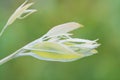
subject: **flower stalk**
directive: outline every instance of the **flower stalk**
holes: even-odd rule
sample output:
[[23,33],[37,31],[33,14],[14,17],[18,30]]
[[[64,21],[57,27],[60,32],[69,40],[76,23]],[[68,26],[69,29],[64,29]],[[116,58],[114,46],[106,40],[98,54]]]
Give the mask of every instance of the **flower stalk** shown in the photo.
[[1,65],[9,61],[14,58],[15,58],[16,54],[21,50],[17,50],[17,51],[4,58],[0,60],[0,65]]

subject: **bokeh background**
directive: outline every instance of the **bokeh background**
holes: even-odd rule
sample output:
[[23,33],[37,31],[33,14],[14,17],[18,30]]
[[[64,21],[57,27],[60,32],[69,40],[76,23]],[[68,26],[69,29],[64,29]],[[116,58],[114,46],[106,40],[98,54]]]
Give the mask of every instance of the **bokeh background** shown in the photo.
[[[30,57],[20,57],[12,60],[0,66],[0,80],[120,80],[120,26],[120,0],[31,0],[36,3],[31,7],[38,10],[37,12],[28,17],[23,20],[18,20],[13,24],[8,27],[4,34],[0,39],[0,59],[1,59],[17,50],[18,49],[30,42],[40,37],[44,34],[51,28],[56,25],[71,21],[78,22],[84,25],[86,27],[73,31],[74,35],[74,37],[77,37],[87,39],[94,40],[98,38],[100,40],[97,42],[101,43],[101,46],[97,49],[99,52],[98,54],[88,57],[72,62],[65,63],[57,62],[53,62],[38,60],[34,58]],[[0,30],[2,29],[10,15],[13,13],[16,8],[24,2],[24,0],[0,0]]]

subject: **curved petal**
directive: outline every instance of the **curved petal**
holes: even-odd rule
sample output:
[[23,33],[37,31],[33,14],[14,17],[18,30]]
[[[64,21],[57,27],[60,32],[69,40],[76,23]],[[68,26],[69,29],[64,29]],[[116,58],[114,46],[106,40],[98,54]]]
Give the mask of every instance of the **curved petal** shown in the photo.
[[53,27],[51,30],[50,29],[46,35],[47,36],[53,36],[67,33],[68,32],[72,31],[80,27],[82,27],[82,25],[78,23],[74,22],[71,22],[63,24]]

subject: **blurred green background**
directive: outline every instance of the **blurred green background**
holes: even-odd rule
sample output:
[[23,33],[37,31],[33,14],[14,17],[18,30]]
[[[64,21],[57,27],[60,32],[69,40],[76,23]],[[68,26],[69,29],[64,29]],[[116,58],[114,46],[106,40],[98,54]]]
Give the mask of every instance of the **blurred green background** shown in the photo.
[[[93,40],[99,38],[98,42],[102,44],[98,49],[99,53],[95,55],[88,57],[72,62],[65,63],[57,62],[53,62],[38,60],[34,58],[30,57],[20,57],[12,60],[0,66],[0,80],[120,80],[120,26],[120,0],[31,0],[36,3],[31,7],[38,10],[37,12],[31,15],[23,20],[18,20],[13,24],[8,27],[4,34],[0,39],[0,59],[1,59],[27,44],[28,43],[40,37],[44,34],[51,28],[56,25],[64,23],[73,21],[74,22],[78,22],[84,25],[85,27],[77,30],[73,32],[75,37],[83,38]],[[2,29],[10,15],[13,13],[16,8],[24,2],[24,0],[0,0],[0,30]]]

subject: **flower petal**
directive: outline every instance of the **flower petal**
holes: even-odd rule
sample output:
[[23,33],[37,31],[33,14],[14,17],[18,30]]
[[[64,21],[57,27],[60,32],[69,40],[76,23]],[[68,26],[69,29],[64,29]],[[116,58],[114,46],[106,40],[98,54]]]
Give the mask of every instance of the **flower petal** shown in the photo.
[[59,54],[55,53],[51,52],[53,53],[49,52],[37,51],[32,51],[33,53],[32,52],[31,56],[41,60],[54,61],[64,62],[68,62],[76,60],[83,57],[82,55],[78,54]]
[[[23,19],[35,12],[38,10],[32,9],[28,9],[30,10],[26,10],[17,18],[22,19]],[[22,16],[23,14],[24,16]],[[25,14],[26,15],[24,15],[24,14]]]
[[30,48],[24,48],[29,51],[31,52],[28,53],[23,54],[22,52],[23,57],[25,55],[31,55],[31,56],[41,60],[54,61],[66,62],[73,61],[77,59],[81,58],[85,55],[81,54],[78,54],[65,46],[62,45],[54,42],[43,42],[38,44],[37,44],[33,46]]
[[49,37],[53,36],[67,33],[68,32],[72,31],[80,27],[82,27],[82,25],[78,23],[74,22],[71,22],[63,24],[53,27],[50,31],[49,29],[48,33],[45,35],[47,36],[51,36]]

